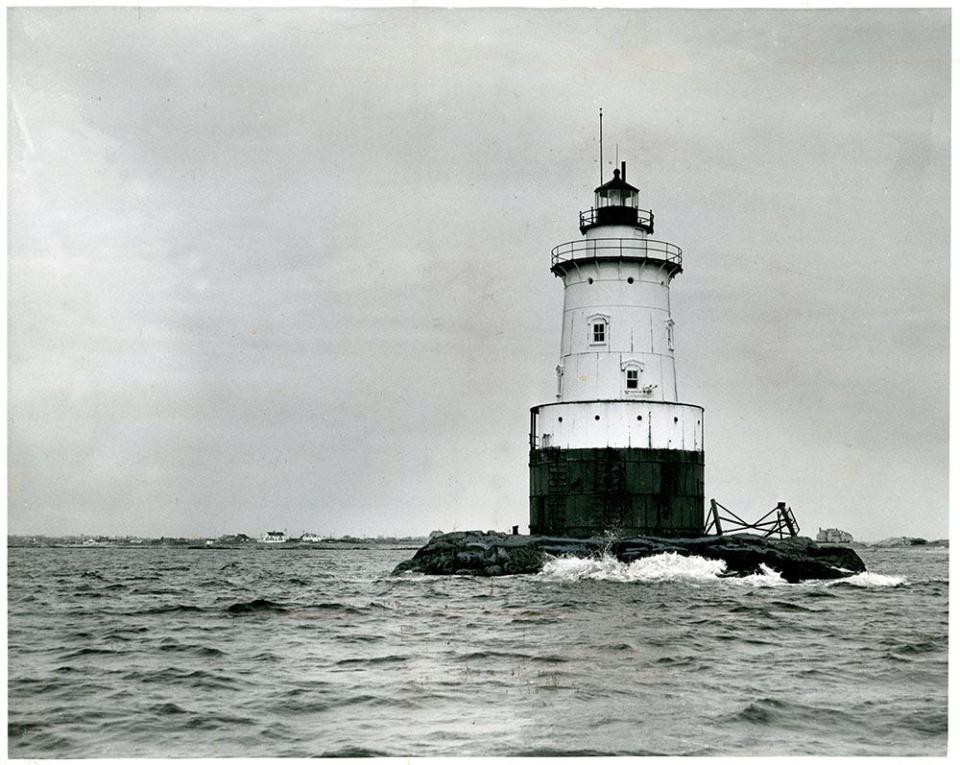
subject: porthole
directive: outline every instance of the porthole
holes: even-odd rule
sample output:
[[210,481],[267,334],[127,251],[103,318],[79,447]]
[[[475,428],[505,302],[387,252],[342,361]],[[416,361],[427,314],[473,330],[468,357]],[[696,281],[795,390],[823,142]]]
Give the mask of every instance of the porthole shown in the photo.
[[634,282],[634,278],[629,276],[627,280],[628,284],[633,284]]
[[677,423],[678,421],[678,417],[674,417],[674,423]]
[[592,284],[594,283],[594,279],[591,277],[587,279],[588,283],[589,284],[593,285]]
[[560,417],[558,417],[558,422],[563,422],[563,420],[562,416]]
[[643,421],[641,420],[643,419],[641,415],[638,415],[636,419],[639,421]]
[[595,420],[598,421],[600,420],[600,416],[599,415],[595,415]]

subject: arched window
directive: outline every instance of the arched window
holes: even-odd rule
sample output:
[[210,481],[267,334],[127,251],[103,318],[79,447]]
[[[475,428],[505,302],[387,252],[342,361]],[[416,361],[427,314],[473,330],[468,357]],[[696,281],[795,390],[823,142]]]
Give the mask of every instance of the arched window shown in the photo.
[[643,364],[635,360],[626,360],[621,363],[621,368],[623,372],[624,386],[624,390],[628,393],[641,393],[641,376],[643,369]]
[[588,329],[590,345],[607,345],[609,342],[609,316],[602,314],[595,314],[587,318]]

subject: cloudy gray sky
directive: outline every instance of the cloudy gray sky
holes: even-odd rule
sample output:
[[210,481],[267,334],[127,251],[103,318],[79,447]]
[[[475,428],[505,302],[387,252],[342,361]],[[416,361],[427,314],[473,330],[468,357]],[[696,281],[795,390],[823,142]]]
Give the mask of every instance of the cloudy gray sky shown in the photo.
[[895,534],[947,535],[949,195],[949,13],[943,10],[875,11],[324,10],[53,8],[9,11],[9,529],[10,533],[210,534],[266,531],[389,534],[527,525],[527,409],[552,398],[560,338],[561,284],[548,272],[550,247],[578,237],[577,218],[598,180],[596,113],[604,107],[607,173],[618,151],[658,220],[657,236],[684,247],[685,269],[672,291],[681,400],[706,407],[706,493],[752,517],[785,499],[806,531],[835,524],[869,540]]

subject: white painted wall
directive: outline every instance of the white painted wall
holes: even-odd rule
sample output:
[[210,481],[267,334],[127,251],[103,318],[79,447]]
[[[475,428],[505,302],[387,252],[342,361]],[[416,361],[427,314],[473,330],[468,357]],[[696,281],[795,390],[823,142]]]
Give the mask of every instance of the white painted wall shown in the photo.
[[[558,401],[605,399],[638,399],[656,401],[676,401],[678,397],[673,347],[671,347],[669,272],[665,266],[641,260],[597,261],[586,259],[568,265],[564,277],[564,301]],[[625,369],[632,365],[639,369],[639,387],[635,390],[627,390]],[[606,322],[605,343],[594,343],[593,325],[596,320]],[[600,227],[605,230],[619,227]]]
[[[643,230],[630,226],[595,226],[586,233],[587,248],[606,248],[615,241],[617,259],[596,260],[587,252],[579,259],[568,259],[584,246],[562,247],[564,294],[560,360],[557,367],[557,402],[539,406],[533,434],[539,447],[580,448],[647,448],[703,451],[703,408],[679,402],[673,348],[674,331],[670,308],[671,265],[651,257],[644,258],[636,240],[648,240]],[[627,388],[627,369],[639,370],[637,389]],[[605,323],[604,342],[596,343],[593,324]],[[663,251],[664,243],[652,243],[650,252]],[[599,254],[615,254],[608,249]]]
[[540,447],[581,448],[646,448],[703,451],[703,408],[696,405],[647,401],[594,401],[589,402],[544,404],[540,406],[536,421],[535,436]]
[[647,234],[642,228],[626,225],[604,225],[591,227],[583,236],[587,239],[610,238],[638,238],[647,239]]

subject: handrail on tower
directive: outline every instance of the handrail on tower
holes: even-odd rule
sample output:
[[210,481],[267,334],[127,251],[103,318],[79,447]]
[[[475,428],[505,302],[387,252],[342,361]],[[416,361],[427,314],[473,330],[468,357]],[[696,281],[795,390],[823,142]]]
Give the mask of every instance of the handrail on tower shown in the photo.
[[593,207],[579,212],[579,227],[582,233],[601,223],[627,225],[643,228],[648,233],[653,233],[654,217],[653,211],[636,207],[619,206],[621,207]]
[[558,245],[551,250],[551,266],[554,267],[561,263],[578,259],[625,258],[633,258],[662,261],[677,267],[677,271],[682,270],[682,249],[676,245],[667,242],[648,239],[597,238],[571,241]]

